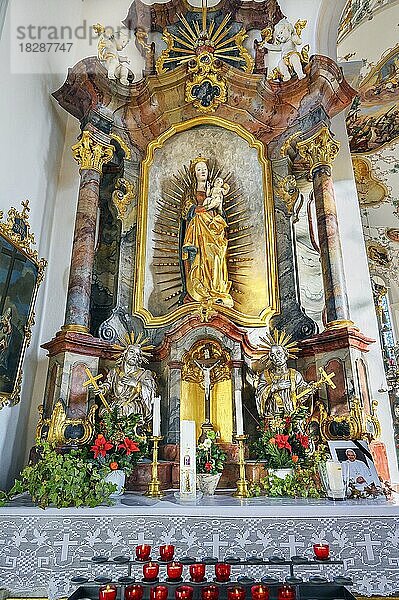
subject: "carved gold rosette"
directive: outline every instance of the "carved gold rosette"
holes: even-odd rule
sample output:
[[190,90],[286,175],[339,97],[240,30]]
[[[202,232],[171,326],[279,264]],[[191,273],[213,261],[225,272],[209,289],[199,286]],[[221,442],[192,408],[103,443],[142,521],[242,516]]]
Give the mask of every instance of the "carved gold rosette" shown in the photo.
[[90,131],[84,130],[78,143],[71,147],[74,159],[78,162],[81,170],[93,170],[102,173],[103,165],[110,161],[112,159],[114,152],[114,146],[105,144],[94,138]]
[[275,187],[275,191],[277,196],[284,202],[287,208],[288,213],[292,214],[295,204],[299,196],[299,191],[296,180],[294,175],[288,175],[279,179]]

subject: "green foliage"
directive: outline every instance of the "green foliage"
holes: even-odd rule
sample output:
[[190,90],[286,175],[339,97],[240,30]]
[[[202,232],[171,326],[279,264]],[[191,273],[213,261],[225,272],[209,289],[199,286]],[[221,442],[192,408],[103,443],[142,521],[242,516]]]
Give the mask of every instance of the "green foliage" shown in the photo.
[[116,406],[111,412],[105,411],[96,427],[96,438],[91,448],[93,455],[92,461],[96,464],[105,468],[107,473],[116,469],[122,469],[128,477],[131,474],[138,461],[148,450],[146,437],[137,434],[137,428],[141,419],[140,415],[136,414],[127,416],[119,414]]
[[297,411],[286,417],[278,417],[265,419],[258,431],[258,435],[251,444],[251,455],[258,460],[265,460],[268,467],[273,468],[292,468],[298,464],[304,465],[308,463],[308,459],[312,453],[311,448],[312,442],[310,437],[303,433],[304,424],[308,415],[308,410],[304,407],[300,407]]
[[34,503],[43,508],[53,505],[58,508],[87,506],[94,507],[104,503],[111,504],[110,494],[116,490],[116,485],[104,481],[105,471],[89,460],[85,449],[74,450],[64,453],[58,452],[47,442],[38,441],[40,448],[40,458],[36,464],[31,464],[25,467],[9,493],[0,496],[2,502],[10,499],[17,494],[28,492]]
[[215,475],[222,472],[224,467],[224,463],[226,459],[226,455],[217,443],[216,441],[217,437],[217,433],[214,431],[209,431],[205,440],[197,446],[196,461],[197,469],[197,473],[199,473]]
[[297,498],[320,498],[324,496],[324,490],[318,472],[317,466],[306,468],[296,468],[291,475],[287,475],[285,479],[278,478],[274,474],[269,473],[257,483],[250,484],[250,492],[252,496],[284,497]]

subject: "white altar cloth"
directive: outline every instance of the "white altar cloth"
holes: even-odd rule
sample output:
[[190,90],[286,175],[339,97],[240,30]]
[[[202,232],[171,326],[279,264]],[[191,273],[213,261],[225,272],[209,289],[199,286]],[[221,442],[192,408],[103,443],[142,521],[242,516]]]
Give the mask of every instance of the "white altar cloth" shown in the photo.
[[[8,506],[0,508],[0,587],[6,587],[14,594],[47,595],[50,584],[61,597],[69,594],[74,588],[69,579],[77,575],[125,575],[126,568],[109,562],[104,565],[93,565],[83,561],[99,554],[110,556],[134,555],[135,545],[147,542],[154,546],[153,558],[157,558],[158,546],[163,543],[173,543],[176,547],[176,558],[186,555],[194,557],[214,556],[221,559],[228,554],[243,558],[253,555],[265,558],[275,554],[288,558],[294,555],[312,556],[312,544],[323,540],[330,545],[332,557],[344,561],[344,566],[320,564],[298,568],[297,573],[305,578],[313,574],[323,574],[326,578],[345,573],[355,579],[354,591],[364,595],[391,595],[399,592],[399,501],[365,500],[337,502],[325,500],[253,499],[242,501],[223,495],[203,499],[197,503],[180,503],[171,494],[160,501],[133,494],[126,494],[112,507],[43,510],[33,506],[27,497],[21,497]],[[267,574],[282,577],[289,574],[287,567],[234,567],[234,576],[246,573],[256,577]],[[133,574],[141,575],[140,568],[133,567]]]

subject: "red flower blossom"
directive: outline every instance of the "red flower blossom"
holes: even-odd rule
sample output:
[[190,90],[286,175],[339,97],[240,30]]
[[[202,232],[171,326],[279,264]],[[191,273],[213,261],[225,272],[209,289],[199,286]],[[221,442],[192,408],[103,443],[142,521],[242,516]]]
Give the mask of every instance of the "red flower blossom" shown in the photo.
[[106,457],[105,456],[107,452],[107,451],[113,448],[113,444],[109,442],[105,439],[104,435],[100,434],[99,434],[96,439],[93,446],[91,446],[91,450],[93,451],[95,460],[98,456]]
[[294,455],[294,453],[291,457],[292,461],[295,463],[297,463],[299,459],[298,455]]
[[118,449],[120,449],[125,450],[127,455],[129,455],[133,452],[139,452],[140,450],[138,444],[134,441],[126,437],[125,437],[123,443],[119,444]]
[[275,437],[275,441],[279,449],[283,449],[284,448],[290,451],[291,453],[291,446],[288,441],[288,435],[278,434]]
[[286,417],[285,419],[285,423],[286,427],[289,427],[291,423],[291,417]]
[[296,436],[297,439],[300,443],[304,449],[310,448],[309,447],[309,437],[303,434],[299,433],[297,433]]
[[212,462],[209,462],[209,461],[205,463],[204,467],[207,472],[210,472],[212,469]]

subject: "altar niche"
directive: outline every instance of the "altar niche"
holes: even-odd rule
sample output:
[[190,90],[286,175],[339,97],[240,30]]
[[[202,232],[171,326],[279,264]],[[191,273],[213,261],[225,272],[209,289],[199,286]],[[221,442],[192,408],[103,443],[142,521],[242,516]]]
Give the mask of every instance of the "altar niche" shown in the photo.
[[192,420],[196,422],[197,439],[210,430],[214,429],[220,433],[220,442],[231,442],[233,433],[232,378],[229,352],[224,349],[218,341],[210,339],[197,341],[183,357],[181,377],[180,420]]
[[207,318],[207,312],[215,308],[239,324],[251,326],[264,326],[279,309],[277,270],[275,251],[274,210],[269,165],[265,155],[264,146],[242,127],[216,117],[199,117],[173,127],[149,145],[146,157],[142,165],[136,253],[138,262],[133,312],[141,316],[149,327],[159,327],[176,321],[179,317],[198,312]]

